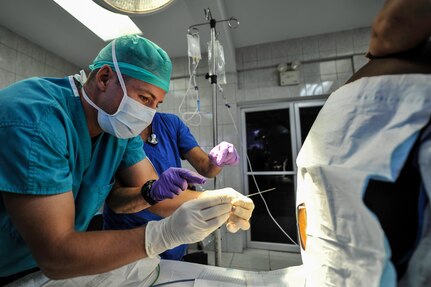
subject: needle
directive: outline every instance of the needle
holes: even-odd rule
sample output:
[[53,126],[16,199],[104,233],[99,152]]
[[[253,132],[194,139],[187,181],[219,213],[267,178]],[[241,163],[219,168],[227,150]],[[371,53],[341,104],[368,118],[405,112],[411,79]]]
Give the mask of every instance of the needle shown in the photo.
[[247,195],[246,197],[250,197],[256,195],[260,193],[260,194],[271,191],[277,189],[275,188],[272,188],[258,192]]

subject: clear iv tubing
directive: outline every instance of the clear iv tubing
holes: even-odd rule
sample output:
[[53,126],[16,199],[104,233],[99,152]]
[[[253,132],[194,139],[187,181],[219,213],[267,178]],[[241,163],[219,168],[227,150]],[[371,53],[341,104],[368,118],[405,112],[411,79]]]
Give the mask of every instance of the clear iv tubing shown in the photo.
[[[262,193],[259,187],[255,177],[254,174],[251,174],[254,182],[258,191],[257,193],[259,194],[263,202],[270,217],[274,222],[276,225],[283,233],[294,245],[298,245],[287,233],[280,225],[276,220],[271,213],[266,201],[262,195]],[[223,97],[225,101],[225,105],[227,108],[228,113],[231,119],[237,134],[239,137],[239,132],[234,119],[230,111],[229,106],[225,97],[223,93],[223,91],[222,87],[218,84],[218,86],[219,90]],[[246,152],[247,162],[251,172],[253,172],[251,163],[247,153]]]
[[[180,104],[178,109],[179,113],[184,121],[190,125],[193,126],[199,126],[201,122],[200,107],[200,99],[198,89],[198,87],[196,83],[196,71],[200,61],[198,60],[193,60],[193,63],[196,63],[192,71],[190,68],[190,57],[188,57],[188,68],[190,77],[189,80],[187,89],[185,94]],[[182,112],[181,109],[187,96],[189,93],[193,84],[195,90],[196,100],[197,105],[195,111],[191,112]],[[198,122],[194,123],[190,122],[197,114],[198,118]]]

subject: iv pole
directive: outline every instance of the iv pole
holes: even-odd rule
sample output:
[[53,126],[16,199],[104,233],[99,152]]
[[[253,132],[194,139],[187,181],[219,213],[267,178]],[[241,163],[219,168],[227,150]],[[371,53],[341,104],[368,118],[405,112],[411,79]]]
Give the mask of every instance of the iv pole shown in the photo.
[[[198,29],[195,27],[205,25],[210,25],[210,36],[211,50],[212,60],[209,64],[209,72],[205,76],[206,79],[209,79],[212,86],[212,95],[213,93],[212,102],[213,126],[213,146],[216,146],[218,142],[217,114],[217,87],[216,60],[215,48],[216,34],[216,23],[227,22],[230,28],[235,28],[239,25],[239,21],[235,18],[231,17],[232,18],[216,21],[212,16],[209,8],[206,9],[204,9],[206,20],[210,22],[208,22],[192,25],[188,29],[189,32],[192,29]],[[215,240],[215,266],[221,266],[221,233],[219,228],[214,232]],[[217,189],[216,178],[215,176],[214,181],[214,189]]]

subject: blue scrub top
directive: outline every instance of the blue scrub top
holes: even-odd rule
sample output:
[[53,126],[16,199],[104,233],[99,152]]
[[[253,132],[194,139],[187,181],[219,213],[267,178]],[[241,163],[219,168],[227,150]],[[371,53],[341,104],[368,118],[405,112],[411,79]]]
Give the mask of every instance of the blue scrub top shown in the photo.
[[[0,140],[2,144],[0,151],[0,191],[23,194],[48,195],[64,193],[72,190],[75,201],[75,230],[85,231],[91,219],[101,207],[113,185],[113,176],[117,170],[131,166],[145,158],[145,154],[142,149],[142,141],[139,136],[132,139],[120,139],[103,132],[93,143],[88,131],[86,118],[77,89],[72,77],[58,78],[31,78],[14,84],[0,91]],[[0,197],[0,277],[10,275],[37,266],[27,246],[13,224]]]
[[[152,131],[156,136],[158,140],[158,144],[151,144],[147,142],[143,145],[146,154],[152,163],[159,175],[170,167],[181,167],[181,159],[184,159],[184,155],[198,144],[187,126],[183,123],[179,117],[173,114],[163,113],[156,113],[152,122]],[[149,221],[162,219],[163,218],[145,209],[139,212],[131,214],[116,214],[105,205],[104,212],[104,229],[126,229],[136,227],[145,224]],[[180,260],[185,252],[187,245],[183,245],[160,254],[161,258],[168,259]]]
[[177,115],[166,113],[156,113],[152,123],[152,131],[156,136],[158,140],[158,144],[151,144],[147,142],[144,145],[145,152],[153,164],[159,175],[170,167],[181,167],[181,159],[184,159],[184,155],[194,147],[199,145],[191,133],[190,130]]

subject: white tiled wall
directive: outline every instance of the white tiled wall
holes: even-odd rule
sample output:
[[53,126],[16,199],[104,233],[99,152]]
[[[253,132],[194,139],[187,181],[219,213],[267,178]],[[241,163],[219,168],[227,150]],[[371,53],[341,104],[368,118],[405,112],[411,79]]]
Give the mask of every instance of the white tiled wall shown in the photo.
[[[367,60],[364,56],[368,48],[370,29],[367,27],[353,30],[276,42],[236,49],[237,73],[228,73],[227,85],[222,86],[234,120],[238,121],[237,108],[238,104],[244,105],[248,102],[281,100],[290,98],[307,97],[315,95],[329,94],[347,81],[353,73],[365,64]],[[208,70],[207,60],[204,55],[198,69],[198,83],[201,102],[202,121],[198,127],[190,126],[192,132],[204,150],[209,151],[213,146],[212,115],[212,88],[209,82],[203,76]],[[187,58],[173,58],[173,78],[170,91],[159,110],[179,114],[178,107],[187,90],[188,79]],[[218,93],[218,142],[223,140],[231,142],[239,147],[240,142],[234,125],[224,104],[224,97]],[[279,63],[300,61],[300,84],[292,86],[279,86],[279,73],[276,68]],[[217,178],[217,186],[222,187],[229,186],[242,191],[242,181],[241,170],[239,166],[225,168]],[[222,232],[222,245],[223,251],[232,252],[242,252],[245,240],[244,233],[240,232],[234,234],[228,233],[223,227]],[[195,109],[196,103],[188,97],[186,110],[190,111]],[[213,189],[213,181],[209,180],[204,188]],[[183,167],[192,168],[188,163],[183,161]],[[212,249],[214,245],[210,244],[207,248]]]
[[74,65],[20,36],[16,34],[4,27],[0,25],[0,89],[22,79],[34,76],[61,77],[78,72],[80,70]]

